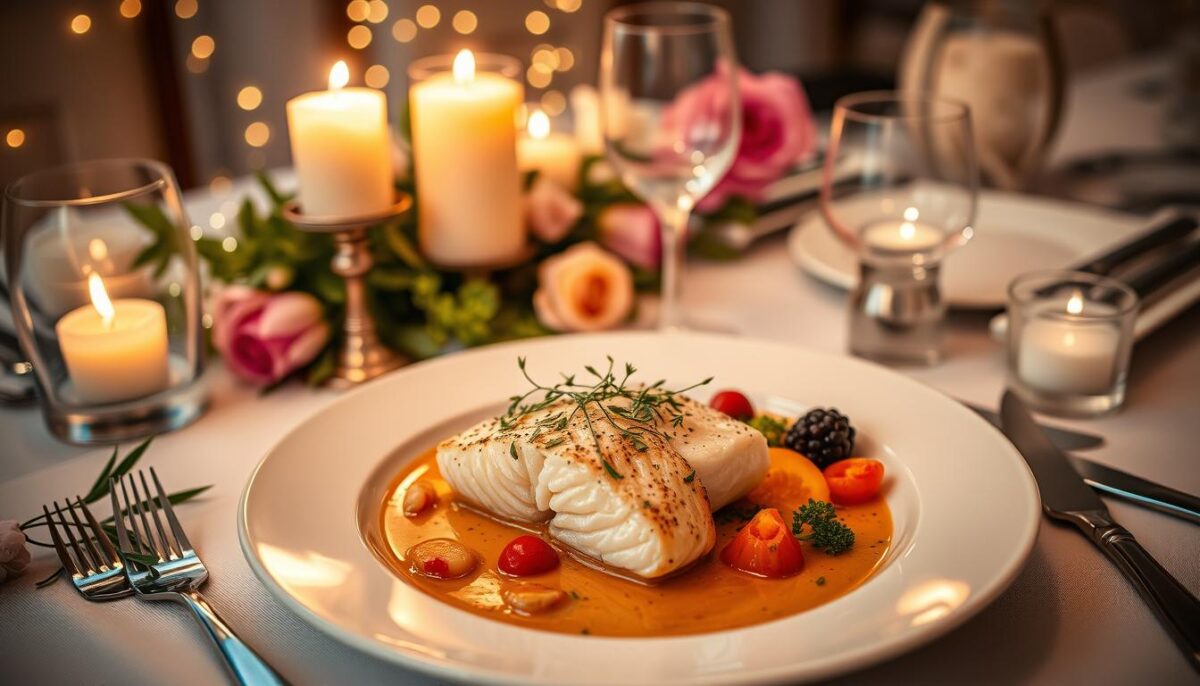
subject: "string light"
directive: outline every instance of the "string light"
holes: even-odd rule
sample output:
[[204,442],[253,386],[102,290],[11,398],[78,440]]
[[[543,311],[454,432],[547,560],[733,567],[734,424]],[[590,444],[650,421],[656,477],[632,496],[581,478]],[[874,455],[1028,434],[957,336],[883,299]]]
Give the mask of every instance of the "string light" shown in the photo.
[[550,21],[549,17],[546,13],[539,10],[536,10],[529,13],[525,20],[525,28],[532,34],[537,35],[541,35],[547,32],[550,26]]
[[395,40],[401,43],[407,43],[411,41],[416,37],[418,30],[417,26],[411,19],[400,19],[393,24],[392,31],[392,35]]
[[556,4],[558,9],[567,13],[572,13],[578,11],[582,5],[582,0],[557,0]]
[[383,22],[387,17],[389,13],[389,8],[384,0],[371,0],[367,3],[369,9],[367,19],[368,22],[376,24]]
[[199,241],[204,235],[203,229],[198,225],[192,225],[189,232],[190,236],[193,241]]
[[193,40],[191,48],[191,52],[197,59],[204,60],[208,59],[215,52],[215,41],[211,36],[205,35],[200,35]]
[[206,59],[201,59],[192,54],[189,54],[185,61],[186,66],[189,71],[195,74],[202,74],[207,71],[210,62]]
[[140,0],[123,0],[119,7],[119,11],[122,17],[129,19],[135,18],[140,14],[142,7]]
[[245,86],[238,92],[237,99],[237,103],[240,108],[247,111],[252,111],[260,106],[263,100],[261,90],[254,86]]
[[225,216],[221,212],[216,212],[210,215],[209,223],[212,229],[220,229],[224,227],[226,220]]
[[352,48],[362,50],[371,43],[372,37],[371,31],[366,25],[356,25],[349,30],[347,36],[348,43]]
[[347,4],[346,10],[348,18],[352,21],[357,22],[361,22],[366,20],[370,13],[370,6],[367,0],[353,0]]
[[535,64],[529,67],[526,75],[527,81],[533,88],[544,88],[550,85],[553,77],[553,72],[545,69],[545,68]]
[[560,47],[555,50],[558,61],[557,69],[564,72],[569,70],[574,66],[575,60],[574,56],[571,50],[566,47]]
[[270,135],[270,131],[269,126],[265,123],[260,121],[256,121],[247,126],[244,135],[246,143],[252,147],[263,147],[269,141]]
[[235,251],[238,246],[238,242],[236,238],[232,236],[227,236],[222,240],[221,245],[225,251],[231,253]]
[[390,79],[390,72],[385,66],[377,64],[369,67],[365,70],[364,78],[366,85],[372,88],[381,89],[387,85]]
[[85,14],[78,14],[70,21],[70,28],[73,33],[81,35],[87,33],[91,27],[91,20],[89,15]]
[[189,19],[196,15],[198,8],[197,0],[177,0],[175,7],[176,16],[181,19]]
[[545,47],[540,47],[534,51],[531,60],[532,64],[537,65],[545,70],[552,71],[556,69],[559,65],[559,58],[557,52],[552,48],[547,46]]
[[459,33],[465,35],[472,33],[477,28],[478,22],[476,15],[472,12],[468,10],[461,10],[454,15],[452,22],[453,28]]
[[419,7],[415,15],[417,23],[423,28],[429,29],[434,27],[439,23],[441,16],[440,10],[436,6],[427,4]]
[[22,129],[18,128],[13,128],[8,131],[5,138],[5,142],[9,147],[14,149],[19,148],[25,143],[26,135]]
[[566,98],[562,92],[555,90],[550,90],[543,94],[540,101],[542,108],[547,115],[552,116],[557,116],[561,114],[565,111],[567,104]]
[[210,187],[210,192],[219,197],[232,192],[232,179],[228,176],[224,174],[218,174],[211,178],[209,185]]

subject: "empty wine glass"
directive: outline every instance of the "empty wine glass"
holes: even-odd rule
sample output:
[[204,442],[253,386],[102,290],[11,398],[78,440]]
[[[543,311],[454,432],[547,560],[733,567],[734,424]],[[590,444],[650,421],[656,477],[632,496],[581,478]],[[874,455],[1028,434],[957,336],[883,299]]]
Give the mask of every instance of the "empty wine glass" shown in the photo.
[[737,65],[728,12],[704,4],[680,2],[651,2],[621,7],[606,14],[600,76],[602,122],[607,156],[626,185],[646,202],[658,217],[662,233],[662,298],[659,322],[660,329],[680,328],[685,325],[679,308],[680,282],[690,214],[697,202],[706,195],[729,169],[735,155],[741,131],[740,103],[737,84]]

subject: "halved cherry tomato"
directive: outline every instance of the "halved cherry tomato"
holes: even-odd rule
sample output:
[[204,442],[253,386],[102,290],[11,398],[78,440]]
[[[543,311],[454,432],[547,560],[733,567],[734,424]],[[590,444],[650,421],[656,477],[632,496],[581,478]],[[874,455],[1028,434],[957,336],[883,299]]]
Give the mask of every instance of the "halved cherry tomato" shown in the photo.
[[733,418],[745,421],[754,417],[754,409],[748,398],[740,392],[732,390],[724,390],[715,394],[709,402],[709,406]]
[[769,448],[770,466],[764,478],[746,497],[751,502],[766,507],[774,507],[782,511],[788,512],[808,502],[809,498],[820,501],[830,501],[829,488],[821,471],[814,463],[799,453],[783,447]]
[[869,458],[849,458],[830,465],[823,471],[834,503],[848,505],[864,503],[875,498],[879,493],[884,476],[884,465],[877,460]]
[[550,571],[560,564],[557,552],[548,544],[539,537],[531,535],[521,535],[509,542],[501,552],[498,563],[498,568],[505,574],[518,577],[535,575]]
[[782,578],[794,575],[803,568],[804,560],[800,544],[793,536],[789,527],[784,521],[778,510],[768,508],[759,511],[755,516],[720,553],[721,561],[737,570],[768,578]]

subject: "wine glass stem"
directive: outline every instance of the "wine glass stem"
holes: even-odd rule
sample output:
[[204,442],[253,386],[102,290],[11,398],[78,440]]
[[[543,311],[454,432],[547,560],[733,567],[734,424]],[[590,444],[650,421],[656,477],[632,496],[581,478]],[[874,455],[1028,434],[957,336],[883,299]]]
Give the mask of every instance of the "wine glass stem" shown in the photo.
[[687,211],[674,208],[659,211],[662,236],[661,300],[658,328],[663,331],[683,329],[684,321],[681,305],[682,287],[681,283],[686,254],[687,238],[687,230],[689,215]]

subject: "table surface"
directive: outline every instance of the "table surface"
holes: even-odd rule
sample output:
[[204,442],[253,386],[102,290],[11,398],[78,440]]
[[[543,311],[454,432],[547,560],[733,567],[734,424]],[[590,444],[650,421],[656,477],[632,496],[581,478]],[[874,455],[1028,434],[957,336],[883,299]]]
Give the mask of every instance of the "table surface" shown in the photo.
[[[941,682],[1036,683],[1196,683],[1198,678],[1120,572],[1077,532],[1044,521],[1028,564],[1010,588],[992,605],[943,639],[890,662],[842,678],[847,683]],[[254,577],[240,551],[236,528],[237,503],[254,466],[284,434],[338,397],[335,392],[288,386],[264,398],[235,382],[219,364],[209,370],[213,402],[208,414],[190,428],[159,438],[143,460],[175,488],[214,483],[208,495],[179,509],[186,527],[213,574],[205,594],[247,641],[292,683],[433,683],[427,678],[344,647],[281,606]],[[221,683],[222,666],[191,619],[177,608],[127,600],[103,605],[85,603],[67,583],[36,591],[33,583],[57,566],[57,560],[36,548],[34,564],[25,574],[0,587],[0,674],[33,683]],[[1127,406],[1116,416],[1062,424],[1106,436],[1106,445],[1087,456],[1190,492],[1200,492],[1195,446],[1200,442],[1200,314],[1196,307],[1139,344],[1134,354]],[[835,353],[845,350],[845,295],[804,275],[791,263],[781,237],[765,241],[740,262],[691,264],[686,275],[685,307],[749,335]],[[27,518],[45,502],[86,489],[107,458],[106,450],[65,447],[50,438],[36,409],[0,409],[0,518]],[[1153,147],[1158,141],[1140,131],[1157,126],[1155,106],[1130,100],[1108,109],[1088,106],[1130,93],[1137,81],[1162,74],[1161,64],[1138,63],[1095,76],[1073,88],[1055,158],[1063,159],[1100,148],[1098,141],[1120,141],[1123,147]],[[954,314],[949,321],[948,360],[937,368],[901,371],[956,398],[994,407],[1003,389],[1003,351],[986,336],[986,314]],[[1200,591],[1200,529],[1183,521],[1111,501],[1111,512],[1193,593]],[[189,198],[191,216],[201,219],[238,196],[244,182],[226,199],[199,193]]]

